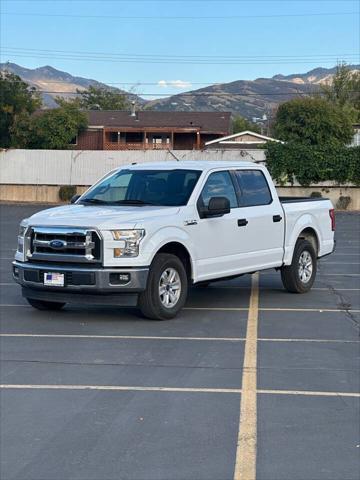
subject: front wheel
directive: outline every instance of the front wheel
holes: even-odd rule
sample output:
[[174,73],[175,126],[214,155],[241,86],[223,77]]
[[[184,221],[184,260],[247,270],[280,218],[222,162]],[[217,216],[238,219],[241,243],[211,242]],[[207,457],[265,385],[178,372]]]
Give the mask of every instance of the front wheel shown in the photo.
[[46,301],[29,298],[26,298],[27,302],[34,308],[35,308],[39,310],[61,310],[65,305],[65,303],[53,302]]
[[296,244],[291,265],[282,267],[281,272],[281,276],[284,287],[290,292],[295,293],[305,293],[310,290],[315,280],[317,268],[317,257],[313,246],[308,240],[299,239]]
[[186,302],[188,287],[188,281],[186,272],[183,263],[177,256],[163,253],[156,255],[151,265],[146,290],[140,294],[138,306],[145,317],[156,320],[165,320],[173,318],[182,308]]

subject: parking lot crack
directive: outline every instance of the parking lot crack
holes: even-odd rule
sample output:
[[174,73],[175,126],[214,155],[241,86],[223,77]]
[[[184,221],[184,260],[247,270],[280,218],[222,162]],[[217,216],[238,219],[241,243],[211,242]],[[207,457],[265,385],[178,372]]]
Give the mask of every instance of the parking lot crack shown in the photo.
[[345,312],[345,314],[346,318],[350,321],[352,325],[359,333],[360,335],[359,324],[359,320],[358,320],[356,315],[352,312],[351,313],[352,305],[341,292],[339,292],[336,288],[329,284],[325,284],[331,294],[333,294],[333,296],[337,297],[336,305],[338,306],[340,311],[341,310]]

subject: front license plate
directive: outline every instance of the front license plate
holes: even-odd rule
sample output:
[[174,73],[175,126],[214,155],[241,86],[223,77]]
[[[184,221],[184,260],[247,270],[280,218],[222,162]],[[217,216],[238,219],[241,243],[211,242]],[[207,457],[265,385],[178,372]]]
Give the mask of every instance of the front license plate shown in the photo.
[[63,287],[64,285],[64,274],[62,273],[49,272],[45,272],[44,275],[44,285],[59,286]]

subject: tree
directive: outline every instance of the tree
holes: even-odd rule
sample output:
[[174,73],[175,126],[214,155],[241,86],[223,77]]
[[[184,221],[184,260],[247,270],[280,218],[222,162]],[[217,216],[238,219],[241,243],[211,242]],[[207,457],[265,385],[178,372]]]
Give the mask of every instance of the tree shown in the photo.
[[87,90],[76,90],[80,97],[80,101],[79,101],[81,108],[93,110],[95,109],[100,110],[125,110],[129,108],[129,104],[128,100],[124,94],[121,94],[113,90],[100,87],[89,86]]
[[261,133],[260,129],[258,125],[244,118],[239,115],[237,115],[233,117],[232,122],[232,130],[234,134],[237,133],[248,130],[258,133]]
[[341,64],[337,66],[336,72],[330,83],[320,86],[321,90],[327,100],[334,105],[338,105],[346,109],[353,118],[353,122],[360,119],[360,71],[353,71],[345,64]]
[[87,126],[87,116],[77,108],[76,104],[61,99],[57,99],[57,103],[61,105],[57,108],[41,112],[31,116],[30,115],[21,117],[18,122],[14,125],[13,132],[15,146],[25,148],[52,149],[68,149],[74,137]]
[[35,88],[31,87],[18,76],[7,71],[2,71],[0,75],[0,147],[4,148],[8,148],[12,146],[11,130],[19,117],[32,114],[37,109],[41,107],[41,100],[39,95]]
[[326,143],[341,144],[349,144],[353,135],[352,119],[348,112],[339,105],[334,105],[323,98],[317,98],[307,97],[294,99],[280,105],[277,111],[274,127],[274,133],[280,140],[289,141],[311,145],[318,145]]

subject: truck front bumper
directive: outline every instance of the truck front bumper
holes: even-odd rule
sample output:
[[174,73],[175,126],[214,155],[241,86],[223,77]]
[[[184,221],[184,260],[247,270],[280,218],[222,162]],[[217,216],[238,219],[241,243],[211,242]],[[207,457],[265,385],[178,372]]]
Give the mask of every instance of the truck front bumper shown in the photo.
[[[82,303],[104,305],[136,306],[138,301],[138,294],[146,289],[149,267],[137,268],[119,268],[85,267],[60,264],[21,262],[13,261],[13,279],[22,286],[22,295],[27,298],[65,303]],[[52,286],[44,285],[44,274],[49,272],[64,273],[64,286]]]

